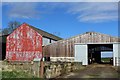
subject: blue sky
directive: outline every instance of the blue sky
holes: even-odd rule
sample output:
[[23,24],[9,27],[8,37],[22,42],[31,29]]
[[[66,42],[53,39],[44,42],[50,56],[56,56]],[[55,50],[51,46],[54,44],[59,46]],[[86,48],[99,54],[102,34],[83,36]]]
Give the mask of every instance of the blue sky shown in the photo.
[[111,51],[107,51],[105,52],[101,52],[101,56],[102,58],[109,57],[113,57],[113,52]]
[[2,26],[3,28],[7,27],[8,22],[10,21],[14,21],[25,22],[31,25],[48,32],[59,36],[63,38],[69,38],[69,37],[84,33],[89,31],[93,31],[111,35],[114,36],[118,36],[118,3],[116,2],[70,2],[48,2],[50,3],[46,2],[12,2],[4,3],[6,2],[2,3]]

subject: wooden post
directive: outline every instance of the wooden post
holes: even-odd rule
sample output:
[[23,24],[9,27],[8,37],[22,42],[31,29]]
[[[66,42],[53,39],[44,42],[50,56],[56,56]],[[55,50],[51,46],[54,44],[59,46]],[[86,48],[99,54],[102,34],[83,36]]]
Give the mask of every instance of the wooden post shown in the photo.
[[44,65],[43,58],[40,62],[40,78],[43,78],[44,70]]

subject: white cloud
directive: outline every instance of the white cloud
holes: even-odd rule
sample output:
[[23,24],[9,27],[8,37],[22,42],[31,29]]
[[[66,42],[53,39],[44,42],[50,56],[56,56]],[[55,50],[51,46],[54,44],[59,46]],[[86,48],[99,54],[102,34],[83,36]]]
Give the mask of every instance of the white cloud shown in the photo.
[[27,18],[25,19],[34,18],[38,18],[40,13],[42,13],[40,11],[36,9],[38,5],[38,3],[34,3],[26,2],[28,3],[23,2],[25,3],[21,2],[23,3],[3,3],[3,6],[7,6],[7,4],[9,8],[7,12],[8,13],[8,17],[13,18]]
[[92,3],[88,2],[90,3],[86,3],[80,4],[82,3],[74,4],[69,8],[68,12],[74,14],[78,15],[77,16],[77,19],[81,22],[103,22],[117,20],[118,18],[118,3],[117,2],[115,3],[116,2],[112,3],[114,2],[110,3],[104,3],[106,2],[102,3]]
[[[53,12],[57,9],[59,8],[63,9],[62,8],[66,9],[66,12],[73,15],[76,15],[76,19],[77,19],[81,22],[93,22],[91,23],[98,22],[104,22],[117,20],[118,16],[118,3],[116,2],[87,2],[71,3],[41,3],[43,4],[37,3],[24,2],[22,3],[13,3],[3,4],[5,5],[9,5],[10,9],[7,11],[9,16],[9,17],[16,18],[24,18],[28,19],[33,18],[40,18],[41,14],[42,13],[49,12],[47,13],[52,12]],[[41,9],[37,10],[39,9],[36,8],[43,8]]]
[[[40,18],[42,14],[46,14],[53,13],[55,9],[60,8],[64,8],[65,6],[66,5],[61,5],[61,3],[39,3],[41,2],[38,3],[34,2],[36,3],[32,2],[6,2],[8,3],[3,3],[3,7],[6,6],[8,6],[6,10],[7,16],[11,18],[12,19],[13,18],[17,18],[32,19],[39,19]],[[59,6],[60,5],[62,6]]]

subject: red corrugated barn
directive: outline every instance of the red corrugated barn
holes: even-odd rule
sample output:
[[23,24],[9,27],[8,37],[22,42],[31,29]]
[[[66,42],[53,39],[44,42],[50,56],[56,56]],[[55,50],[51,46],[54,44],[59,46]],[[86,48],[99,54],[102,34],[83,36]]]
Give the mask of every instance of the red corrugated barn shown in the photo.
[[30,61],[34,59],[34,58],[41,59],[42,57],[42,36],[36,31],[27,24],[25,23],[23,24],[11,33],[11,34],[7,36],[6,49],[6,59],[9,61]]
[[[30,61],[36,59],[34,58],[40,59],[43,57],[41,56],[45,57],[42,54],[42,47],[44,47],[44,46],[49,44],[54,43],[57,41],[63,39],[59,37],[49,33],[40,29],[34,27],[28,24],[24,23],[21,26],[14,30],[11,34],[0,36],[0,38],[3,38],[0,40],[0,44],[2,44],[2,60],[6,59],[5,58],[9,61]],[[44,58],[46,59],[48,58],[46,57]]]

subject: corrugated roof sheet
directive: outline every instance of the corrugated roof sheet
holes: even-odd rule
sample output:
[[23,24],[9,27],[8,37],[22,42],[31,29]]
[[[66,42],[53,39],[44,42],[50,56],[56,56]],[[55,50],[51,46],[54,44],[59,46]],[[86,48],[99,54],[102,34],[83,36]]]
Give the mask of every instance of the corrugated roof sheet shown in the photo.
[[30,25],[29,24],[30,27],[39,33],[44,37],[50,38],[54,40],[60,40],[63,39],[57,36],[47,32],[40,29],[34,27]]
[[[62,40],[62,38],[58,37],[59,36],[53,35],[54,34],[48,33],[49,32],[43,31],[43,30],[34,27],[26,23],[23,23],[23,24],[27,24],[30,27],[39,33],[39,34],[41,34],[43,37],[49,38],[57,41],[57,40]],[[6,42],[6,37],[10,34],[2,35],[2,36],[0,36],[0,38],[2,38],[0,41],[0,42]],[[3,40],[1,41],[1,40]],[[16,30],[16,29],[15,29]],[[11,33],[10,33],[11,34]]]

